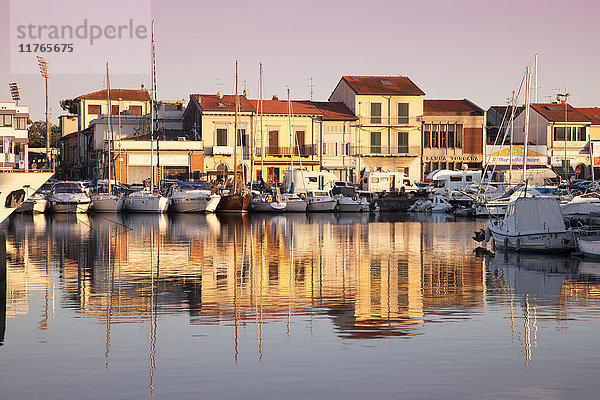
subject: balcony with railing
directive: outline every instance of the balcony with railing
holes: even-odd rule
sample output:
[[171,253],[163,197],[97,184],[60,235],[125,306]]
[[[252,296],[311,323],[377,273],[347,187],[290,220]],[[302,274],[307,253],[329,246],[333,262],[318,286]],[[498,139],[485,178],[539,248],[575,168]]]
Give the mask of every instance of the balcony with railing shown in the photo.
[[413,157],[419,155],[421,151],[420,146],[397,145],[395,146],[373,145],[367,146],[355,146],[351,147],[351,156],[371,156],[375,157],[380,156]]
[[[290,146],[265,146],[265,156],[290,157]],[[316,153],[317,146],[308,144],[310,145],[303,145],[294,147],[293,151],[293,155],[296,156],[306,157],[319,155]],[[261,147],[257,147],[255,151],[255,157],[261,157]]]
[[422,116],[390,116],[392,117],[384,116],[360,116],[359,119],[359,124],[362,126],[383,126],[387,127],[396,126],[400,127],[407,126],[419,126],[422,121]]

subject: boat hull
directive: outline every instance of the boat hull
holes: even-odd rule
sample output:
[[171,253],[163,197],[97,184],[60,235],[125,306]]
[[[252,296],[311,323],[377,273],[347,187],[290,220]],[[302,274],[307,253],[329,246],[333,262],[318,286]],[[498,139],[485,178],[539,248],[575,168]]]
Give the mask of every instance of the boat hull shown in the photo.
[[124,204],[124,209],[128,212],[151,213],[158,213],[158,214],[166,212],[169,202],[167,198],[163,196],[159,195],[149,195],[137,196],[130,195],[126,198]]
[[286,211],[287,205],[286,203],[282,202],[281,203],[258,200],[259,201],[251,201],[251,208],[252,212],[280,213]]
[[576,248],[575,240],[572,232],[568,231],[556,232],[537,232],[523,233],[519,235],[508,235],[490,227],[491,234],[496,248],[505,250],[521,252],[546,252],[550,253],[554,252],[558,253],[574,251]]
[[112,196],[102,196],[104,197],[93,198],[89,211],[95,213],[116,213],[121,212],[123,208],[124,200],[122,197]]
[[14,191],[23,189],[24,195],[21,201],[25,201],[35,193],[46,181],[52,177],[53,173],[45,172],[7,172],[0,172],[0,186],[2,189],[0,193],[0,222],[4,221],[9,215],[22,205],[22,202],[8,205],[6,201],[8,196]]
[[64,213],[68,214],[77,213],[87,213],[90,206],[90,202],[69,202],[50,200],[48,208],[51,213]]
[[221,198],[220,196],[216,195],[208,195],[210,196],[180,197],[170,199],[169,211],[177,213],[195,213],[214,212]]
[[222,195],[218,206],[216,210],[218,212],[239,212],[243,213],[248,212],[250,206],[251,198],[250,194],[241,193],[236,193],[234,194]]
[[351,213],[356,212],[361,212],[362,208],[362,204],[360,200],[354,200],[351,198],[339,198],[338,201],[337,207],[337,211],[342,213],[349,212]]
[[307,208],[307,212],[333,212],[337,205],[337,201],[334,199],[326,200],[316,199],[312,198],[314,199],[310,199]]
[[596,258],[600,258],[600,240],[587,240],[579,239],[578,244],[579,249],[581,253],[582,253],[586,256]]

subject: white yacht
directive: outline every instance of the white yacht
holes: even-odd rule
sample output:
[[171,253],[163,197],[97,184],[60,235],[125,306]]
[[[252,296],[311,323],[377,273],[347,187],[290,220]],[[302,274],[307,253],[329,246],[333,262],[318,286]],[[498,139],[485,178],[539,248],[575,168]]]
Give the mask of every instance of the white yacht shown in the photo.
[[84,187],[81,182],[73,182],[66,181],[62,182],[58,182],[53,185],[48,196],[48,208],[50,212],[57,213],[86,213],[90,207],[91,199],[86,192]]
[[181,213],[191,213],[214,212],[216,209],[221,199],[221,196],[212,192],[209,182],[185,182],[174,184],[169,190],[168,198],[169,200],[169,211]]
[[439,194],[435,194],[433,197],[432,203],[431,212],[436,213],[444,213],[451,209],[452,205],[447,201],[443,195]]
[[286,204],[285,212],[303,213],[307,211],[308,201],[304,198],[302,198],[296,194],[285,193],[281,195],[282,199]]
[[520,197],[509,204],[504,218],[491,221],[487,226],[497,248],[519,251],[550,252],[559,252],[570,251],[576,248],[577,244],[572,230],[567,228],[561,213],[558,201],[550,197]]
[[139,191],[130,194],[125,198],[124,205],[125,211],[130,212],[155,213],[165,213],[169,205],[169,199],[159,193],[146,190]]
[[4,171],[0,173],[0,222],[4,221],[11,213],[21,206],[22,202],[26,200],[36,192],[53,174],[52,172],[28,172],[20,171],[14,172]]
[[117,213],[123,211],[124,197],[118,195],[107,193],[97,193],[91,195],[92,203],[90,207],[89,211],[93,213],[106,213],[104,212]]
[[363,207],[362,202],[357,193],[356,189],[350,182],[342,181],[336,181],[333,188],[331,190],[332,195],[336,198],[337,202],[337,206],[336,208],[338,212],[361,212]]
[[525,197],[541,196],[541,193],[535,189],[531,188],[526,189],[524,183],[508,190],[501,196],[496,199],[480,202],[476,202],[473,206],[473,215],[477,217],[501,217],[505,215],[508,205],[520,197],[527,196]]
[[308,204],[307,209],[308,212],[333,212],[337,205],[337,200],[333,197],[332,197],[328,191],[318,190],[308,190],[307,193]]

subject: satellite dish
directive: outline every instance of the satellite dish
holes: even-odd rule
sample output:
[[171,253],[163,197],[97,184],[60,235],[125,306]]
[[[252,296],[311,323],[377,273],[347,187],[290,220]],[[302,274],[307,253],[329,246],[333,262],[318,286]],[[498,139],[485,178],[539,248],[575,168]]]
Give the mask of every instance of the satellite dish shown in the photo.
[[218,91],[217,94],[218,99],[222,99],[223,97],[223,93],[222,91]]

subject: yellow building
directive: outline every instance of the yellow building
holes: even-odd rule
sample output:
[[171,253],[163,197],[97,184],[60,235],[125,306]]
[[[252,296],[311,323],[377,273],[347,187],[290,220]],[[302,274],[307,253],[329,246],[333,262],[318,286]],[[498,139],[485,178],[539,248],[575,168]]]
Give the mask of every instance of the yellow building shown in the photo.
[[[318,170],[320,162],[317,146],[319,139],[319,130],[318,121],[321,116],[321,111],[313,105],[305,102],[291,102],[291,118],[288,114],[288,103],[277,99],[260,101],[247,99],[244,95],[238,96],[237,102],[238,106],[237,119],[238,132],[235,136],[235,119],[236,95],[221,95],[193,94],[184,113],[184,128],[198,133],[204,143],[204,169],[208,174],[221,179],[232,173],[235,165],[243,164],[246,181],[250,179],[250,172],[254,170],[252,178],[276,182],[281,181],[284,172],[292,163],[290,143],[294,140],[293,161],[295,167],[301,165],[311,170]],[[237,137],[237,146],[233,146]]]
[[423,100],[424,92],[415,85],[408,77],[400,76],[343,76],[330,96],[329,101],[344,103],[358,118],[358,132],[350,152],[356,159],[355,169],[359,175],[366,169],[381,169],[407,173],[412,180],[419,180],[421,176],[421,125],[423,113]]

